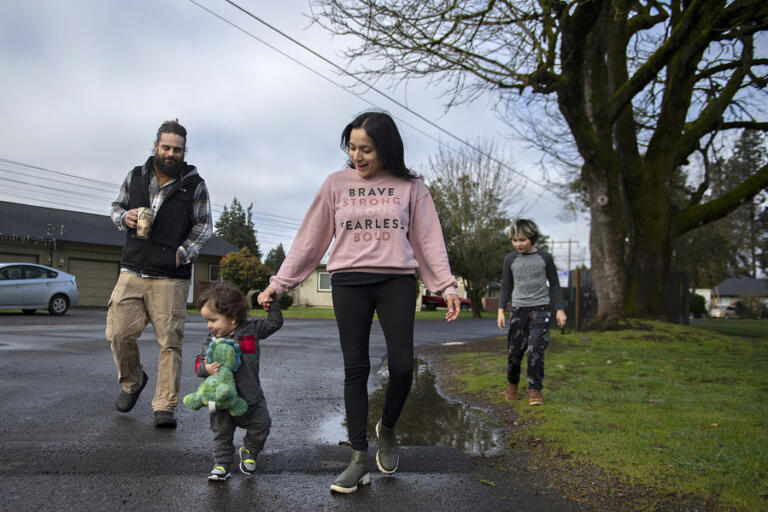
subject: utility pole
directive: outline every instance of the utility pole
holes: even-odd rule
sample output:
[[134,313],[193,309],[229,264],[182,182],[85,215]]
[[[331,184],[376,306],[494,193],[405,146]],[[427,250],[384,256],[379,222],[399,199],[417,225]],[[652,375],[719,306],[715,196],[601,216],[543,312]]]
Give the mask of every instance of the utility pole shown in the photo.
[[568,257],[567,270],[570,271],[571,269],[571,247],[574,243],[577,247],[579,245],[579,241],[569,239],[566,241],[551,241],[553,248],[554,252],[554,245],[559,244],[568,244]]

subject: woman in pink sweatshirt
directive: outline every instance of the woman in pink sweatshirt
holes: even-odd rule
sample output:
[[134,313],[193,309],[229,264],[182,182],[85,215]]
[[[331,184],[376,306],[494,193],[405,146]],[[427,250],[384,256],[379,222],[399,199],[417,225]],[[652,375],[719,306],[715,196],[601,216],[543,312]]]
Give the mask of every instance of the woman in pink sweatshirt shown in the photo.
[[415,306],[417,294],[416,272],[430,290],[445,296],[448,309],[446,321],[457,319],[460,304],[456,292],[457,282],[451,273],[440,224],[433,201],[424,183],[405,166],[403,142],[394,121],[385,113],[366,111],[346,126],[341,135],[341,146],[349,155],[348,168],[329,175],[314,198],[286,258],[267,289],[258,296],[258,303],[264,306],[304,281],[315,269],[334,240],[326,268],[331,274],[332,296],[345,366],[344,395],[349,436],[353,451],[350,465],[331,483],[331,490],[344,493],[356,492],[358,485],[369,484],[366,431],[368,411],[367,381],[370,373],[369,342],[373,313],[377,313],[386,340],[389,375],[382,414],[376,428],[378,439],[377,466],[383,473],[394,473],[399,462],[395,426],[412,386],[413,374],[413,341]]

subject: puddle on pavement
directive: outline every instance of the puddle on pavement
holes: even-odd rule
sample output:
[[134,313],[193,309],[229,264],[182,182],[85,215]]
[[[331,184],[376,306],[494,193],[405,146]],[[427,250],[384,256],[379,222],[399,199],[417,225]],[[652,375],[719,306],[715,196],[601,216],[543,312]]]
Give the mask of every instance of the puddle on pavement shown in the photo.
[[[446,399],[437,392],[436,377],[427,363],[417,358],[415,362],[414,380],[413,387],[397,425],[397,433],[401,446],[430,446],[453,447],[471,455],[491,455],[499,449],[499,433],[484,412],[457,401]],[[384,389],[388,376],[385,365],[379,373],[381,387],[369,393],[368,442],[376,439],[375,426],[380,416],[384,401]],[[341,416],[335,415],[322,424],[318,432],[321,441],[332,443],[346,443],[348,439],[345,419],[342,411]]]

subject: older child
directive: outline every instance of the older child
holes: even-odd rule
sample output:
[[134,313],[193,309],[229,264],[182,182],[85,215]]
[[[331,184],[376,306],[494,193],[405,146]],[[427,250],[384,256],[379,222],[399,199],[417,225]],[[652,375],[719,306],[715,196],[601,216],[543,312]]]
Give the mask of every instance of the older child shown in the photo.
[[248,409],[243,415],[234,417],[226,410],[217,410],[210,415],[210,425],[214,435],[214,467],[207,478],[213,481],[224,481],[229,479],[234,450],[233,439],[236,426],[245,429],[244,444],[239,450],[241,471],[249,476],[255,473],[255,458],[263,448],[271,427],[271,420],[259,378],[259,342],[279,329],[284,322],[277,300],[270,305],[266,319],[247,316],[250,305],[241,291],[232,284],[222,283],[202,291],[197,304],[210,332],[196,361],[196,373],[201,379],[219,372],[219,362],[208,363],[206,353],[212,337],[228,337],[239,344],[241,355],[241,365],[234,374],[237,393],[248,403]]
[[529,405],[539,405],[544,402],[541,392],[544,373],[544,351],[548,345],[551,314],[554,308],[558,327],[564,327],[566,320],[564,305],[556,269],[552,255],[534,246],[541,235],[534,221],[516,218],[510,230],[510,235],[515,251],[507,255],[504,262],[497,323],[499,328],[503,330],[505,326],[505,308],[511,293],[512,303],[508,336],[508,359],[506,399],[513,400],[517,398],[522,356],[527,350],[528,358],[527,374],[529,397]]

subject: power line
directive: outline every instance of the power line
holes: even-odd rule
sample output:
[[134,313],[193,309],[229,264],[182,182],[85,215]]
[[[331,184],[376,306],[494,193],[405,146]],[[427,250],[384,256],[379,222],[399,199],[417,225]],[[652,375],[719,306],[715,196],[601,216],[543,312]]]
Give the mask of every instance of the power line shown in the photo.
[[[14,183],[34,186],[46,190],[51,190],[56,192],[77,193],[74,191],[64,191],[56,187],[39,184],[31,183],[20,180],[16,180],[12,178],[3,178],[4,183]],[[90,194],[79,193],[77,194],[81,197],[93,199],[101,199],[101,197]]]
[[[43,200],[39,194],[34,196],[27,195],[23,193],[15,192],[12,194],[7,194],[5,190],[0,193],[0,197],[7,196],[7,202],[19,202],[19,199],[24,199],[28,201],[28,204],[50,208],[51,206],[51,199]],[[58,201],[55,206],[60,209],[67,208],[88,213],[105,215],[103,209],[98,209],[98,210],[91,206],[91,203],[87,203],[87,206],[75,205],[65,201]]]
[[[109,188],[101,191],[105,192],[114,192],[119,189],[121,185],[104,181],[94,180],[80,176],[71,174],[61,171],[54,170],[20,162],[0,157],[0,162],[8,162],[23,168],[41,171],[51,174],[72,178],[85,181],[89,183],[93,181],[106,185]],[[294,223],[298,226],[301,220],[293,217],[283,216],[267,212],[253,211],[253,214],[269,219],[274,219],[274,222]],[[49,178],[44,178],[48,181],[53,181],[59,183],[72,185],[81,188],[88,187],[86,185],[75,183],[69,181],[53,180]],[[221,210],[229,206],[212,203],[212,208]],[[35,183],[16,180],[17,182],[34,186],[44,186]],[[55,191],[64,192],[76,193],[80,196],[80,191],[69,191],[58,189]],[[0,171],[11,172],[16,172],[18,171],[0,168]],[[28,174],[24,174],[25,176],[40,179],[40,177]],[[92,196],[100,200],[102,196]]]
[[[309,66],[269,43],[224,17],[193,0],[188,0],[192,3],[210,14],[257,41],[322,79],[334,85],[364,102],[373,107],[380,108],[380,107],[366,98],[362,95],[327,77],[318,71]],[[444,145],[441,141],[425,131],[417,127],[403,119],[395,116],[398,121],[439,144]]]
[[[6,198],[10,202],[17,202],[20,198],[41,206],[50,207],[53,202],[58,208],[70,208],[89,213],[106,214],[104,205],[110,205],[120,185],[113,183],[86,178],[65,172],[58,171],[5,158],[0,158],[0,162],[5,162],[21,168],[24,171],[0,168],[0,172],[11,173],[35,180],[43,180],[47,183],[57,183],[78,188],[77,191],[21,179],[3,178],[4,187],[0,193],[0,197]],[[292,239],[301,223],[300,219],[264,212],[252,211],[258,236],[264,240],[282,242],[286,239]],[[81,189],[89,186],[77,182],[77,180],[102,184],[107,188],[90,187],[97,192],[109,192],[110,196],[83,193]],[[227,206],[217,204],[210,204],[215,219]],[[51,200],[51,192],[57,192],[55,201]],[[66,179],[53,179],[50,175],[62,177]],[[43,172],[46,176],[35,174]]]
[[[54,173],[58,175],[61,175],[77,179],[86,180],[86,178],[72,174],[60,171],[55,171],[48,169],[28,164],[23,163],[8,159],[4,158],[0,158],[0,162],[4,162],[20,166],[50,173]],[[87,178],[87,181],[93,183],[100,183],[111,187],[115,184],[107,182],[94,179]]]
[[[45,179],[45,183],[57,183],[69,186],[75,186],[79,189],[90,189],[99,192],[105,192],[105,190],[94,187],[90,187],[86,185],[78,184],[50,178],[44,178],[37,176],[10,169],[0,168],[0,172],[10,174],[13,176],[21,176],[38,180]],[[34,183],[12,178],[3,178],[3,183],[10,182],[39,186],[46,188],[50,188],[38,183]],[[53,190],[75,193],[76,191],[58,189],[53,187]],[[88,195],[81,192],[77,192],[82,195],[86,195],[93,198],[99,199],[101,196]]]
[[[78,190],[74,191],[48,187],[44,185],[26,181],[4,178],[4,181],[39,187],[65,193],[77,194],[79,198],[85,196],[99,200],[103,197],[84,194],[79,190],[85,188],[115,194],[121,188],[119,184],[87,178],[61,171],[49,169],[4,158],[0,158],[0,162],[6,162],[22,168],[75,179],[88,182],[84,184],[75,183],[71,181],[57,180],[48,177],[44,178],[16,170],[0,168],[0,172],[11,173],[15,175],[20,175],[35,179],[45,179],[47,183],[58,183],[66,185],[76,186]],[[264,222],[296,228],[300,225],[300,219],[263,212],[253,211],[253,215],[264,219]],[[212,210],[220,212],[227,206],[211,203]],[[102,184],[105,188],[94,187],[87,184],[93,182]]]
[[[376,87],[360,78],[321,54],[312,49],[231,0],[224,1],[278,34],[331,66],[352,79],[377,93],[401,108],[415,116],[446,135],[464,145],[540,188],[544,191],[553,193],[550,189],[518,171],[472,144],[459,137]],[[305,68],[354,96],[364,99],[362,96],[339,84],[327,78],[323,75],[271,45],[244,29],[193,0],[189,0],[190,2],[223,21]],[[409,125],[413,128],[434,140],[433,137]],[[381,108],[367,100],[365,101],[369,104]]]

